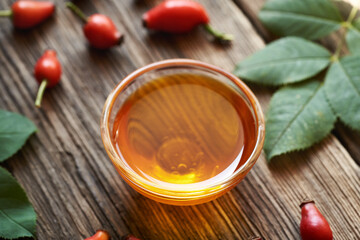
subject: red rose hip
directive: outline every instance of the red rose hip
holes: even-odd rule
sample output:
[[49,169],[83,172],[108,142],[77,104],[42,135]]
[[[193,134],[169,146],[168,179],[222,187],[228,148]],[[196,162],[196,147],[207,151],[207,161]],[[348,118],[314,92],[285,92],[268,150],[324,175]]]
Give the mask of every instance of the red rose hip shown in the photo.
[[122,237],[121,240],[139,240],[141,239],[137,238],[134,236],[130,234],[127,235]]
[[314,201],[305,201],[300,205],[301,209],[301,214],[300,233],[303,240],[332,240],[333,238],[332,232],[328,222],[325,218],[317,208]]
[[232,35],[221,33],[217,31],[211,27],[208,15],[204,7],[200,4],[194,1],[188,0],[167,0],[154,7],[144,14],[142,18],[144,26],[149,29],[171,33],[183,33],[191,31],[194,28],[199,25],[203,25],[207,31],[217,39],[223,41],[229,41],[233,39]]
[[94,235],[85,239],[86,240],[109,240],[110,238],[110,236],[106,231],[102,230],[98,230]]
[[38,108],[42,105],[41,104],[42,97],[46,88],[50,88],[53,87],[59,83],[62,71],[60,62],[58,60],[56,56],[56,52],[53,50],[46,50],[42,56],[39,59],[36,64],[34,68],[34,74],[35,78],[40,85],[36,99],[35,104]]
[[19,0],[12,4],[11,10],[0,11],[0,16],[7,17],[11,17],[14,27],[20,29],[26,29],[31,28],[39,24],[45,20],[52,15],[55,9],[55,5],[51,2],[47,1],[33,1]]
[[199,3],[192,1],[185,0],[187,1],[171,0],[173,1],[164,1],[160,4],[147,12],[143,16],[143,23],[147,28],[166,32],[173,33],[181,33],[188,32],[198,25],[203,24],[209,24],[209,19],[208,15],[203,7]]
[[87,18],[85,15],[77,6],[70,2],[67,2],[67,7],[69,8],[82,19],[85,23],[83,30],[85,36],[89,42],[92,47],[99,49],[107,49],[120,44],[123,40],[123,36],[117,29],[115,25],[112,20],[108,17],[104,15],[100,14],[94,14]]

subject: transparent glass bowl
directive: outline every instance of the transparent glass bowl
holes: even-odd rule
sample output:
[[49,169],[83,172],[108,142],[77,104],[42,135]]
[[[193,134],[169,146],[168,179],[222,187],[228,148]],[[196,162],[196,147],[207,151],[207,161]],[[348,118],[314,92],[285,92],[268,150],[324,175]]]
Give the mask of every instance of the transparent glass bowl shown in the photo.
[[[263,146],[265,134],[265,128],[264,117],[259,103],[255,96],[247,86],[239,79],[233,75],[219,68],[199,61],[187,59],[171,59],[154,63],[141,68],[130,74],[121,81],[109,95],[105,103],[101,119],[101,135],[106,150],[116,169],[125,181],[138,192],[151,199],[164,203],[176,205],[190,205],[202,203],[212,200],[224,194],[238,184],[246,175],[254,165],[260,154]],[[206,75],[218,80],[226,84],[239,93],[247,103],[253,115],[256,129],[256,143],[250,156],[231,176],[218,182],[212,183],[204,186],[190,187],[185,184],[179,184],[175,187],[163,186],[155,183],[141,176],[128,166],[125,159],[118,152],[115,147],[112,132],[115,117],[119,110],[130,95],[145,83],[153,80],[161,76],[178,73],[189,73]]]

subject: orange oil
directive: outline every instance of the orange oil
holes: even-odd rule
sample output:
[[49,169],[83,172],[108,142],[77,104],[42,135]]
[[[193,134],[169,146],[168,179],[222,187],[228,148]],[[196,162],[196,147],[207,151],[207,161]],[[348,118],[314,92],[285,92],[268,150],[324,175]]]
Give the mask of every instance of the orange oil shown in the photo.
[[113,127],[113,143],[128,165],[138,174],[154,183],[163,184],[206,184],[218,182],[228,177],[243,164],[250,155],[255,145],[256,137],[255,122],[249,107],[240,94],[227,85],[209,76],[190,74],[176,74],[160,77],[142,85],[129,96],[116,115]]

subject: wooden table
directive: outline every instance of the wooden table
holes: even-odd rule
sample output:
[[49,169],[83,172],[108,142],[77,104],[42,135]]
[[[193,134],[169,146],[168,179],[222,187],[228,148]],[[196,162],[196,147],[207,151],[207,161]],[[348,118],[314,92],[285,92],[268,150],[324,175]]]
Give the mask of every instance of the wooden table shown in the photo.
[[[263,154],[248,176],[233,190],[214,201],[197,206],[179,207],[161,204],[145,198],[128,186],[116,172],[104,150],[100,136],[99,121],[104,102],[108,94],[121,79],[136,69],[152,62],[170,58],[192,58],[216,65],[229,71],[233,70],[235,64],[264,46],[270,39],[255,17],[264,0],[201,0],[209,12],[213,25],[217,28],[235,35],[233,46],[223,47],[210,42],[201,28],[189,34],[174,36],[162,34],[150,34],[141,26],[141,15],[160,0],[74,1],[88,14],[99,12],[109,15],[126,37],[124,44],[109,51],[97,51],[88,47],[83,36],[79,19],[66,9],[63,1],[58,0],[56,15],[49,21],[30,31],[14,31],[9,21],[0,19],[0,108],[24,114],[35,122],[39,129],[22,150],[3,165],[11,171],[25,189],[38,214],[37,239],[82,239],[93,234],[96,229],[105,228],[116,240],[129,232],[143,239],[245,239],[254,235],[259,235],[267,239],[300,239],[299,232],[300,210],[299,203],[305,196],[313,198],[330,223],[335,239],[360,239],[360,165],[360,135],[341,125],[337,125],[336,130],[322,142],[307,150],[279,157],[268,165]],[[42,109],[36,109],[33,104],[38,86],[33,77],[33,66],[40,55],[48,48],[56,49],[63,66],[63,75],[61,84],[45,93]],[[273,89],[250,85],[266,111]],[[0,9],[8,8],[12,0],[0,1]]]

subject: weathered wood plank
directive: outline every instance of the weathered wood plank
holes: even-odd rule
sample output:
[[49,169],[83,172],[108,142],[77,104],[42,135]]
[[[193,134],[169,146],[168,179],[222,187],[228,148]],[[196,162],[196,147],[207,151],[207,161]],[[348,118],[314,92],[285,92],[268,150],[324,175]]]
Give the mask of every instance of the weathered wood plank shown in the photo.
[[[13,31],[7,20],[1,20],[0,39],[0,107],[21,113],[34,120],[39,129],[22,150],[5,164],[25,188],[38,214],[38,239],[82,239],[90,235],[98,228],[105,228],[116,239],[129,232],[145,239],[245,239],[253,235],[260,235],[268,239],[299,239],[298,225],[300,218],[298,204],[304,196],[313,197],[331,224],[336,239],[360,239],[360,183],[360,171],[344,148],[335,137],[331,136],[310,150],[277,158],[273,163],[268,165],[263,155],[251,172],[236,188],[217,200],[203,205],[188,207],[178,207],[160,204],[143,197],[130,188],[119,176],[110,162],[103,148],[99,131],[99,120],[103,104],[109,92],[122,78],[135,69],[153,61],[169,58],[182,57],[198,59],[224,68],[231,71],[236,63],[265,45],[245,16],[232,1],[201,1],[209,11],[214,26],[224,31],[234,33],[236,40],[232,46],[224,48],[208,41],[201,29],[185,35],[173,36],[162,34],[150,34],[141,26],[140,15],[159,1],[76,1],[87,14],[99,11],[112,17],[120,30],[126,33],[125,45],[109,51],[101,52],[88,48],[82,36],[80,22],[72,13],[66,10],[62,1],[58,1],[58,10],[54,18],[35,29],[27,32]],[[55,48],[65,69],[61,84],[45,94],[42,110],[33,106],[37,85],[32,77],[32,67],[45,48]],[[264,88],[252,87],[265,110],[272,92]],[[0,8],[6,8],[12,1],[2,1]]]

